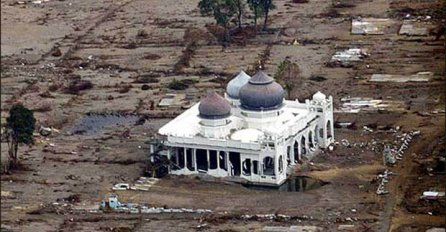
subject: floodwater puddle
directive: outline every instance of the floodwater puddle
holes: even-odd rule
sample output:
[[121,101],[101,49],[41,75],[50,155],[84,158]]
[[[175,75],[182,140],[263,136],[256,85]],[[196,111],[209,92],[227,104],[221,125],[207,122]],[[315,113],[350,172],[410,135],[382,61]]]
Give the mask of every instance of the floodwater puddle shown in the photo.
[[306,176],[292,176],[287,179],[282,185],[277,187],[269,186],[244,185],[244,187],[251,189],[258,190],[272,191],[291,192],[305,192],[310,190],[317,189],[325,185],[329,184],[329,182],[324,181]]
[[108,127],[128,125],[141,124],[145,122],[144,118],[135,114],[125,113],[88,113],[76,121],[75,125],[70,129],[68,133],[72,135],[75,134],[92,135],[101,132],[104,128]]

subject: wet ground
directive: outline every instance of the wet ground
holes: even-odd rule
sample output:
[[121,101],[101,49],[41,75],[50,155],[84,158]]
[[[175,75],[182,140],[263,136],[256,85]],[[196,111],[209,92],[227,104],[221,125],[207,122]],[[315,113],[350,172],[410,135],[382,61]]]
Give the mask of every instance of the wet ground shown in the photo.
[[[34,111],[38,126],[52,127],[60,130],[45,137],[36,133],[33,147],[21,146],[19,150],[23,169],[1,176],[2,198],[2,231],[257,231],[266,226],[315,225],[326,231],[337,231],[341,225],[352,225],[354,231],[420,231],[444,225],[445,202],[419,202],[419,196],[428,189],[444,190],[445,175],[431,172],[438,164],[437,157],[445,152],[444,37],[397,35],[405,17],[409,17],[429,29],[434,29],[443,17],[440,12],[442,0],[310,0],[306,3],[296,3],[286,0],[275,0],[276,9],[271,12],[270,31],[242,38],[224,49],[207,24],[215,22],[212,18],[200,16],[197,6],[198,0],[57,1],[27,2],[7,0],[1,2],[1,63],[1,115],[3,123],[11,104],[20,102]],[[189,214],[142,215],[88,212],[112,191],[111,187],[117,183],[134,183],[144,172],[147,166],[148,142],[159,127],[200,99],[209,88],[224,92],[224,83],[242,69],[250,72],[261,62],[266,72],[273,77],[284,58],[297,63],[301,71],[290,94],[291,98],[306,99],[318,90],[333,96],[336,122],[353,122],[348,128],[336,128],[335,137],[338,142],[332,152],[324,151],[297,168],[294,175],[307,177],[282,186],[289,191],[251,189],[232,183],[200,177],[167,176],[145,191],[117,191],[121,201],[147,204],[158,207],[211,209],[213,213],[203,215]],[[389,194],[381,196],[375,194],[378,183],[375,177],[386,169],[382,164],[381,150],[384,144],[396,143],[396,135],[420,129],[421,135],[414,139],[401,161],[388,169],[399,174],[391,178],[387,187]],[[388,18],[382,35],[351,35],[351,20],[359,17]],[[392,106],[353,113],[342,112],[342,98],[353,97],[381,100]],[[411,75],[428,71],[434,75],[429,82],[377,83],[368,81],[373,74]],[[350,48],[367,49],[368,56],[345,67],[328,64],[335,53]],[[185,95],[176,106],[162,107],[157,104],[169,94]],[[185,80],[190,84],[185,90],[174,90],[168,87],[175,80]],[[241,217],[247,215],[285,215],[289,217]],[[7,153],[7,146],[2,142],[2,162]],[[126,116],[103,115],[99,112],[108,112]],[[138,123],[140,114],[148,120]],[[84,208],[79,214],[74,208]]]

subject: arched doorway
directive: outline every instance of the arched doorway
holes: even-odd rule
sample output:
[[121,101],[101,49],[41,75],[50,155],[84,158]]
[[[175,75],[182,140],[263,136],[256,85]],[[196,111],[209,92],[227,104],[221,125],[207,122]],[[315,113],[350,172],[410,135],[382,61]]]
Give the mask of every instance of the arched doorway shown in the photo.
[[326,127],[327,133],[327,139],[328,139],[332,138],[333,134],[332,136],[331,123],[331,121],[329,120],[328,119]]
[[314,144],[313,132],[310,130],[308,134],[309,149],[310,148],[314,148],[315,145]]
[[306,140],[305,136],[302,136],[301,139],[300,145],[301,147],[300,152],[301,150],[300,155],[303,156],[301,155],[305,155],[307,154],[306,145]]
[[294,161],[297,162],[300,160],[299,151],[299,143],[296,139],[293,146],[294,154]]
[[319,142],[320,138],[322,138],[320,133],[318,133],[319,129],[319,127],[317,124],[314,130],[314,141],[317,145]]

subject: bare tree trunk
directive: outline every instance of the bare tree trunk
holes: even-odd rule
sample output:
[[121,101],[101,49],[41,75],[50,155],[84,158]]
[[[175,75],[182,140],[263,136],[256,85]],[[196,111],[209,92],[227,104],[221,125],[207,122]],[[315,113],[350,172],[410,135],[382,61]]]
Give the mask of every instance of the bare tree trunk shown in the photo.
[[270,1],[266,1],[268,0],[264,1],[264,5],[263,6],[265,14],[263,29],[265,31],[267,28],[267,24],[269,12],[269,9],[272,2]]
[[239,1],[238,11],[238,15],[237,13],[238,19],[238,28],[241,29],[241,25],[242,15],[243,11],[242,13],[242,8],[240,7],[242,7],[240,2]]
[[257,27],[257,23],[258,13],[257,9],[254,9],[254,25],[256,29]]
[[227,25],[226,24],[224,28],[225,30],[224,35],[225,33],[224,37],[224,41],[229,43],[230,41],[230,37],[229,30]]
[[14,161],[13,159],[14,163],[14,168],[17,168],[18,164],[18,159],[17,155],[18,151],[18,143],[19,142],[15,141],[14,148]]

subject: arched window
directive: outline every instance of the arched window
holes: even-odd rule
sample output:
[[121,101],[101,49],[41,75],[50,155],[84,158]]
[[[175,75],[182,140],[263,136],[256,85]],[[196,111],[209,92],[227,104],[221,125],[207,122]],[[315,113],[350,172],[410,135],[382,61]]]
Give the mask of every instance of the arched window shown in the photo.
[[263,159],[263,174],[266,175],[271,175],[271,176],[275,175],[274,170],[274,159],[272,157],[268,156]]

